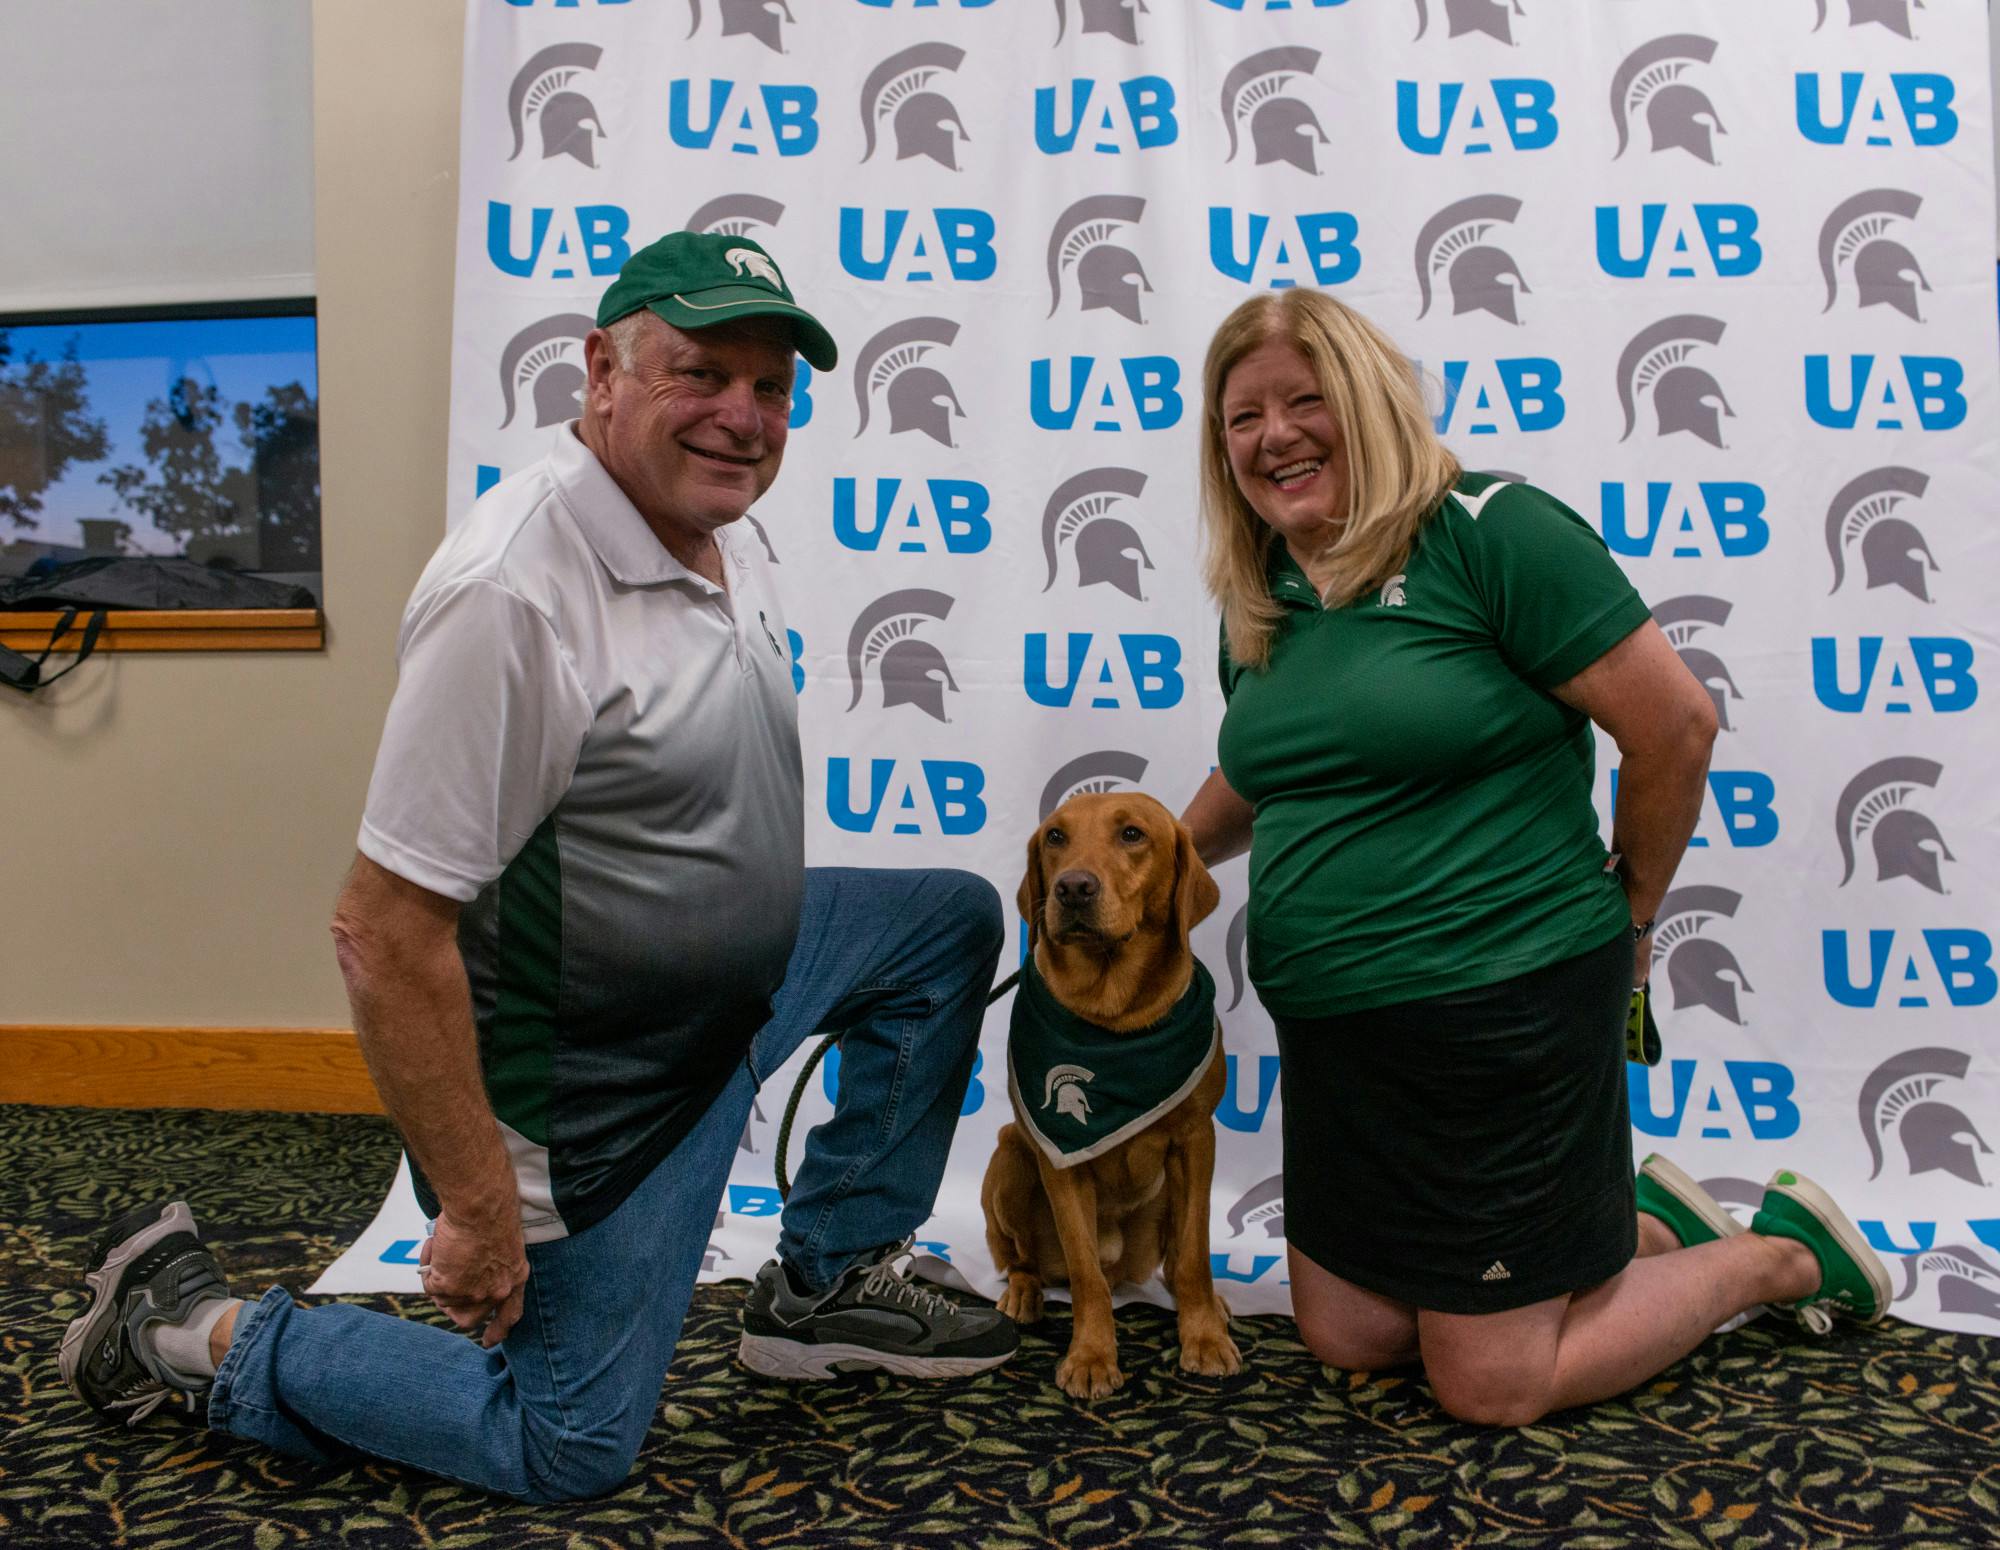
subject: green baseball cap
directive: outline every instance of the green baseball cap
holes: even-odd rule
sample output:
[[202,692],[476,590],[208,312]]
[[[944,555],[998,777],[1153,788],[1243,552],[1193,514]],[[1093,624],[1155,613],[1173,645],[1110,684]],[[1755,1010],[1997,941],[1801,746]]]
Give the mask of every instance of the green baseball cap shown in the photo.
[[668,234],[632,255],[601,299],[595,319],[600,328],[645,307],[677,328],[690,331],[756,316],[781,316],[791,320],[796,348],[816,370],[830,370],[837,362],[837,348],[827,329],[796,303],[777,265],[763,247],[749,237],[680,231]]

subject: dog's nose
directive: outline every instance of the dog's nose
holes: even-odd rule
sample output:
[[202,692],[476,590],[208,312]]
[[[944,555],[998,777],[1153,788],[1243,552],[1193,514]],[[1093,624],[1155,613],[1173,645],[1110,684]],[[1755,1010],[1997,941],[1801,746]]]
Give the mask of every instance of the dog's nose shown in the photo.
[[1092,873],[1081,870],[1071,870],[1062,873],[1054,880],[1054,891],[1058,904],[1069,909],[1080,909],[1092,905],[1100,890],[1100,880]]

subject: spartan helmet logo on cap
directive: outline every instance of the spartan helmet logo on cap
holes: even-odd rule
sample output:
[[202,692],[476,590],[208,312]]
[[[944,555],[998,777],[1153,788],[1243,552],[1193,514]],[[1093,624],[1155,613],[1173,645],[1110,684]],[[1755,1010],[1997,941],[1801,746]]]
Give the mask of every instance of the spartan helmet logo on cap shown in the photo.
[[1051,292],[1051,318],[1061,306],[1064,274],[1073,271],[1082,311],[1108,308],[1136,323],[1143,323],[1140,297],[1152,289],[1136,254],[1113,239],[1143,218],[1146,201],[1130,195],[1097,195],[1076,201],[1054,223],[1047,251],[1047,263]]
[[1933,760],[1911,757],[1893,757],[1869,765],[1846,784],[1837,803],[1835,825],[1844,865],[1842,887],[1854,877],[1857,847],[1864,838],[1871,843],[1877,863],[1877,881],[1907,876],[1933,893],[1946,893],[1940,870],[1942,861],[1955,860],[1933,820],[1909,804],[1917,791],[1936,788],[1943,767]]
[[1310,104],[1289,93],[1293,80],[1314,75],[1320,58],[1319,51],[1302,47],[1275,47],[1247,57],[1227,72],[1221,95],[1221,109],[1230,144],[1226,161],[1233,161],[1238,150],[1239,126],[1247,119],[1257,166],[1284,160],[1306,172],[1317,175],[1317,145],[1330,143]]
[[[1150,13],[1146,0],[1074,0],[1080,20],[1080,32],[1085,35],[1096,33],[1109,35],[1124,43],[1136,45],[1138,41],[1137,16]],[[1066,25],[1068,5],[1065,0],[1055,0],[1058,24],[1057,43],[1061,43]]]
[[957,144],[970,140],[953,102],[929,85],[938,75],[956,71],[966,57],[962,49],[943,43],[922,43],[893,54],[877,65],[864,82],[859,103],[865,139],[864,163],[872,157],[883,121],[890,123],[898,161],[922,154],[950,169],[958,171]]
[[1479,195],[1450,204],[1426,221],[1416,241],[1415,264],[1421,299],[1420,318],[1429,312],[1434,288],[1441,278],[1450,287],[1454,315],[1482,309],[1512,324],[1520,324],[1517,298],[1530,290],[1513,256],[1486,240],[1496,227],[1516,221],[1523,202],[1502,195]]
[[1227,929],[1225,939],[1225,957],[1231,988],[1231,998],[1225,1010],[1232,1011],[1240,1004],[1246,983],[1244,968],[1244,953],[1247,936],[1248,901],[1233,914]]
[[1094,1080],[1094,1072],[1079,1065],[1064,1064],[1054,1067],[1046,1074],[1044,1099],[1041,1106],[1044,1111],[1053,1106],[1059,1115],[1066,1115],[1087,1125],[1090,1107],[1084,1084]]
[[1728,700],[1743,698],[1722,658],[1696,641],[1707,629],[1719,629],[1726,624],[1732,610],[1732,603],[1715,597],[1691,595],[1666,600],[1652,611],[1653,617],[1684,664],[1709,693],[1721,730],[1734,731],[1729,715]]
[[1933,1277],[1941,1313],[1974,1316],[2000,1323],[2000,1270],[1988,1261],[1979,1250],[1968,1245],[1956,1244],[1923,1251],[1903,1258],[1904,1284],[1894,1300],[1899,1302],[1908,1299],[1926,1276]]
[[1262,1224],[1266,1238],[1284,1238],[1284,1222],[1283,1175],[1267,1177],[1251,1187],[1227,1211],[1225,1218],[1230,1228],[1232,1238],[1242,1237],[1251,1227]]
[[[1526,16],[1517,0],[1442,0],[1449,36],[1455,38],[1471,33],[1483,33],[1511,46],[1514,41],[1511,28],[1513,16]],[[1429,0],[1415,0],[1418,22],[1416,37],[1421,39],[1429,28]]]
[[781,275],[774,262],[762,252],[747,247],[728,249],[724,255],[725,260],[739,277],[761,281],[781,290],[784,284]]
[[1060,550],[1067,543],[1075,557],[1078,587],[1106,583],[1142,603],[1141,571],[1154,569],[1138,531],[1112,510],[1124,500],[1135,499],[1144,491],[1147,475],[1134,469],[1106,466],[1081,473],[1059,484],[1045,505],[1040,531],[1048,570],[1044,593],[1052,587],[1058,574]]
[[1674,1007],[1705,1006],[1734,1025],[1744,1025],[1737,994],[1754,990],[1729,947],[1706,933],[1715,921],[1734,917],[1742,895],[1713,885],[1694,885],[1668,891],[1657,912],[1652,961],[1656,972],[1664,959]]
[[1863,192],[1839,204],[1823,223],[1817,253],[1827,292],[1824,311],[1831,311],[1838,297],[1840,270],[1851,270],[1860,307],[1887,305],[1921,323],[1917,293],[1931,289],[1916,257],[1897,237],[1903,226],[1914,220],[1923,203],[1920,196],[1904,190],[1880,189]]
[[1039,821],[1044,821],[1061,805],[1077,794],[1136,789],[1146,774],[1149,761],[1133,753],[1117,750],[1104,750],[1083,755],[1067,762],[1055,771],[1043,788],[1038,809]]
[[509,342],[500,358],[499,373],[505,412],[500,428],[508,428],[524,400],[533,404],[535,428],[546,428],[578,417],[586,381],[583,340],[595,325],[592,317],[577,313],[562,313],[545,317],[519,331]]
[[1625,422],[1621,442],[1630,438],[1637,423],[1636,398],[1650,391],[1660,436],[1686,431],[1718,448],[1723,448],[1721,418],[1735,416],[1717,380],[1702,366],[1687,364],[1696,351],[1719,344],[1726,326],[1720,319],[1698,315],[1676,315],[1642,329],[1624,348],[1618,366],[1618,391]]
[[[1850,29],[1874,22],[1906,39],[1914,39],[1912,8],[1924,9],[1926,0],[1847,0]],[[1827,0],[1816,0],[1817,17],[1813,31],[1817,32],[1826,24],[1828,7]]]
[[1611,102],[1619,145],[1614,160],[1623,154],[1629,141],[1631,118],[1643,112],[1654,152],[1677,147],[1713,166],[1717,163],[1713,136],[1726,132],[1706,92],[1682,79],[1696,66],[1711,62],[1718,47],[1714,39],[1686,34],[1661,37],[1635,50],[1619,67],[1612,83]]
[[1894,584],[1922,601],[1930,602],[1927,573],[1939,570],[1923,535],[1899,510],[1908,502],[1922,498],[1930,477],[1914,469],[1890,465],[1864,473],[1842,488],[1830,505],[1824,530],[1833,568],[1833,593],[1838,591],[1845,577],[1847,554],[1859,543],[1867,589]]
[[740,236],[754,236],[758,227],[774,229],[783,216],[784,206],[772,199],[756,194],[740,193],[720,196],[703,203],[687,220],[686,229],[693,232]]
[[[721,34],[725,36],[748,34],[755,37],[773,51],[783,53],[782,27],[784,23],[797,24],[786,0],[719,0],[719,13],[722,19]],[[702,15],[702,0],[689,0],[690,14],[689,39],[700,30]]]
[[923,363],[925,356],[954,342],[960,325],[952,320],[935,317],[917,317],[893,324],[877,333],[859,353],[853,373],[859,417],[857,438],[868,429],[871,403],[878,391],[885,394],[890,411],[890,434],[919,430],[944,446],[953,447],[951,418],[964,418],[964,410],[949,379],[939,370]]
[[945,691],[959,692],[947,662],[940,649],[915,633],[928,621],[943,621],[956,601],[948,595],[928,589],[909,589],[888,593],[863,609],[849,633],[847,657],[853,692],[849,712],[860,704],[866,671],[872,666],[882,685],[884,709],[901,704],[913,705],[940,722],[948,722],[944,700]]
[[1867,1141],[1873,1165],[1869,1179],[1880,1177],[1884,1163],[1884,1138],[1893,1133],[1902,1143],[1911,1177],[1930,1172],[1946,1172],[1975,1186],[1985,1186],[1978,1159],[1993,1152],[1964,1111],[1937,1094],[1949,1084],[1964,1084],[1971,1063],[1968,1053],[1944,1048],[1919,1048],[1901,1052],[1879,1065],[1864,1082],[1858,1098],[1859,1120]]
[[508,95],[508,109],[514,144],[508,160],[517,159],[525,146],[527,126],[532,122],[539,132],[542,160],[567,154],[586,166],[595,167],[595,141],[606,136],[593,101],[570,86],[579,77],[595,70],[603,52],[598,46],[582,43],[558,44],[537,52],[515,76]]

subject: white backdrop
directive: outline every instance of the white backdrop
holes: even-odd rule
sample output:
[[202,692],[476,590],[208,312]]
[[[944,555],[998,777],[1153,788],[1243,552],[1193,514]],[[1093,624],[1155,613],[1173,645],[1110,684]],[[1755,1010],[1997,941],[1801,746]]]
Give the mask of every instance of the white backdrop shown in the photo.
[[[1255,288],[1320,283],[1383,324],[1432,378],[1441,432],[1469,466],[1526,476],[1595,522],[1723,713],[1707,811],[1660,922],[1655,977],[1668,1060],[1631,1076],[1635,1135],[1746,1207],[1775,1167],[1801,1167],[1833,1189],[1892,1263],[1902,1315],[1938,1326],[2000,1333],[2000,1081],[1992,1052],[1995,802],[1980,754],[1990,741],[1996,510],[1994,222],[1985,5],[1953,0],[979,0],[473,0],[467,26],[450,513],[540,451],[574,403],[587,315],[626,252],[683,224],[755,235],[842,345],[838,371],[801,378],[785,472],[753,517],[778,564],[798,665],[812,862],[972,867],[1013,899],[1027,833],[1055,799],[1079,786],[1141,785],[1178,809],[1208,772],[1219,718],[1214,618],[1197,582],[1194,473],[1201,351],[1216,322]],[[1243,862],[1222,867],[1223,907],[1196,935],[1217,976],[1233,1079],[1222,1109],[1212,1242],[1218,1279],[1239,1312],[1286,1309],[1275,1044],[1242,974]],[[991,1291],[977,1185],[1004,1111],[1005,1004],[993,1009],[927,1248],[975,1287]],[[776,1238],[771,1146],[797,1061],[766,1088],[714,1231],[707,1275],[750,1275]],[[410,1288],[421,1219],[404,1186],[321,1288]],[[801,1125],[829,1112],[815,1076]]]

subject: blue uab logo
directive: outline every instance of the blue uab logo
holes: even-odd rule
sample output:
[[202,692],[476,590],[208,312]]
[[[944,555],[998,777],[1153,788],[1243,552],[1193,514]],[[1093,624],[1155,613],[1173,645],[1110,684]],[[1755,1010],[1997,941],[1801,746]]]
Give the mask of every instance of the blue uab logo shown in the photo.
[[1797,1085],[1793,1070],[1779,1063],[1759,1061],[1674,1059],[1658,1067],[1627,1065],[1628,1103],[1632,1128],[1648,1136],[1672,1138],[1691,1130],[1703,1139],[1764,1141],[1790,1138],[1799,1130],[1801,1115],[1793,1096]]
[[1732,203],[1669,204],[1662,202],[1636,206],[1598,206],[1595,215],[1596,251],[1600,270],[1615,279],[1731,279],[1755,274],[1762,265],[1763,251],[1757,236],[1759,217],[1754,207]]
[[[1713,844],[1708,835],[1719,832],[1730,848],[1761,848],[1772,844],[1780,834],[1780,819],[1775,809],[1776,791],[1774,779],[1762,770],[1711,770],[1707,772],[1703,812],[1687,847],[1706,848]],[[1611,802],[1615,813],[1619,785],[1619,771],[1610,771]]]
[[1397,133],[1405,148],[1424,156],[1482,155],[1500,151],[1531,152],[1551,147],[1559,137],[1555,89],[1550,81],[1525,77],[1502,77],[1483,82],[1397,82]]
[[669,136],[682,149],[701,151],[720,149],[736,154],[793,157],[809,154],[818,143],[817,91],[805,84],[745,83],[715,77],[701,81],[676,77],[669,82]]
[[1907,355],[1892,359],[1862,354],[1838,358],[1822,354],[1805,357],[1805,396],[1809,417],[1821,426],[1846,432],[1859,429],[1940,431],[1954,429],[1966,421],[1968,409],[1964,388],[1965,368],[1959,360],[1943,356]]
[[833,756],[827,762],[826,809],[831,822],[844,832],[866,834],[886,831],[894,835],[960,837],[978,833],[986,823],[985,774],[979,764],[958,760],[873,758],[862,762]]
[[1567,407],[1561,392],[1562,370],[1558,362],[1541,356],[1486,360],[1447,360],[1439,367],[1444,391],[1441,412],[1432,417],[1438,434],[1491,435],[1504,431],[1530,433],[1550,431],[1564,423]]
[[548,280],[614,276],[630,255],[628,211],[614,204],[593,204],[570,207],[516,207],[501,201],[489,201],[487,216],[487,254],[495,268],[510,277]]
[[1987,933],[1971,928],[1924,928],[1915,932],[1905,929],[1870,929],[1862,936],[1842,929],[1822,931],[1823,974],[1828,995],[1840,1006],[1869,1010],[1885,1004],[1904,1010],[1979,1007],[1992,1003],[2000,984],[1991,963],[1993,944]]
[[991,542],[990,494],[986,487],[972,480],[937,478],[926,479],[879,476],[867,480],[844,475],[833,480],[832,524],[837,541],[847,549],[864,552],[976,554],[985,551]]
[[1256,1094],[1254,1102],[1246,1104],[1247,1090],[1243,1082],[1243,1063],[1251,1057],[1228,1054],[1225,1058],[1227,1077],[1225,1093],[1215,1112],[1216,1122],[1223,1127],[1241,1133],[1257,1133],[1262,1129],[1279,1080],[1279,1058],[1273,1054],[1256,1056],[1255,1074]]
[[[1147,633],[1100,635],[1089,632],[1070,632],[1054,650],[1049,633],[1031,633],[1025,636],[1023,681],[1026,694],[1035,704],[1054,709],[1073,708],[1162,710],[1178,705],[1185,694],[1181,646],[1173,636]],[[1060,667],[1051,658],[1060,655]]]
[[1970,709],[1978,699],[1978,683],[1973,672],[1974,650],[1969,640],[1948,636],[1863,636],[1855,638],[1813,637],[1811,647],[1814,694],[1825,708],[1844,714],[1867,713],[1910,714],[1922,708],[1937,714],[1954,714]]
[[[1179,423],[1183,411],[1178,360],[1169,356],[1148,356],[1101,360],[1093,356],[1073,356],[1061,361],[1044,357],[1031,362],[1030,413],[1033,423],[1044,430],[1067,431],[1078,427],[1080,417],[1086,429],[1098,431],[1163,430]],[[1064,377],[1062,403],[1056,402],[1058,369]]]
[[1361,270],[1362,256],[1357,246],[1358,222],[1350,212],[1332,210],[1280,215],[1215,205],[1209,209],[1209,253],[1212,266],[1227,278],[1262,288],[1326,287],[1351,281]]
[[995,248],[996,224],[992,213],[973,207],[943,207],[926,210],[885,209],[872,211],[844,206],[840,212],[838,253],[842,269],[857,278],[873,282],[976,282],[990,279],[998,269]]
[[1957,135],[1960,121],[1954,106],[1956,84],[1947,76],[1929,72],[1798,72],[1795,84],[1797,119],[1801,133],[1811,143],[1839,146],[1857,141],[1871,148],[1933,148],[1950,143]]
[[1693,484],[1675,481],[1650,481],[1642,485],[1605,481],[1600,488],[1600,527],[1607,546],[1616,554],[1641,558],[1651,556],[1663,538],[1673,559],[1740,558],[1764,551],[1771,533],[1765,515],[1767,495],[1759,485],[1741,481],[1703,481]]
[[1163,76],[1144,75],[1114,82],[1078,77],[1063,85],[1037,88],[1034,95],[1034,134],[1036,147],[1046,155],[1067,155],[1079,150],[1104,155],[1128,154],[1173,145],[1180,133],[1172,84]]

